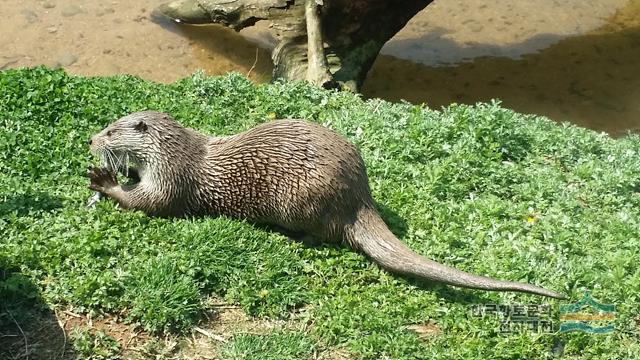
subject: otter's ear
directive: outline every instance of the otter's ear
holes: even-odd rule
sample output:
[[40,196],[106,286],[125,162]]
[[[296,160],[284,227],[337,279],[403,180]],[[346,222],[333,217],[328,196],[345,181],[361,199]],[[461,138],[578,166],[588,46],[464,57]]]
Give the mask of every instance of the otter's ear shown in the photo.
[[146,132],[148,128],[146,122],[145,124],[144,120],[140,120],[134,127],[134,129],[140,132]]

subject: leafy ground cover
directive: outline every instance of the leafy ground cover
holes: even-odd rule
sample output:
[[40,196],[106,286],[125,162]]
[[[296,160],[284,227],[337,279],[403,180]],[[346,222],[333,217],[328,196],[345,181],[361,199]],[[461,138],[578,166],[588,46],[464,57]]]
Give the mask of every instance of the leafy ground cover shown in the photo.
[[[640,359],[640,206],[640,138],[633,136],[614,140],[602,134],[503,109],[499,104],[452,105],[438,112],[423,106],[377,100],[363,101],[353,94],[329,92],[300,84],[253,85],[241,76],[207,77],[199,73],[170,85],[161,85],[126,76],[87,78],[70,76],[59,70],[36,68],[0,72],[0,332],[10,335],[0,339],[0,353],[15,358],[24,344],[15,327],[33,318],[26,309],[36,309],[38,320],[64,309],[96,319],[109,317],[148,333],[153,343],[167,334],[187,334],[208,316],[207,299],[214,296],[255,318],[284,324],[259,333],[244,330],[229,334],[225,343],[212,341],[212,350],[218,358],[295,359],[313,358],[327,349],[327,354],[366,359],[540,359],[561,356],[566,359]],[[231,134],[275,118],[302,118],[328,125],[357,143],[367,165],[374,196],[391,230],[418,252],[458,268],[499,278],[535,283],[571,295],[566,302],[519,294],[463,290],[392,276],[344,246],[307,247],[268,230],[225,218],[174,220],[150,218],[140,213],[118,211],[112,202],[101,202],[92,212],[83,207],[90,194],[84,172],[94,162],[85,144],[91,135],[122,115],[145,108],[168,112],[184,124],[210,134]],[[558,323],[558,304],[578,301],[586,288],[601,302],[616,305],[615,332],[608,334],[516,332],[502,335],[498,317],[476,317],[472,308],[480,304],[550,304],[552,320]],[[125,346],[102,333],[77,330],[68,345],[76,357],[115,358]]]

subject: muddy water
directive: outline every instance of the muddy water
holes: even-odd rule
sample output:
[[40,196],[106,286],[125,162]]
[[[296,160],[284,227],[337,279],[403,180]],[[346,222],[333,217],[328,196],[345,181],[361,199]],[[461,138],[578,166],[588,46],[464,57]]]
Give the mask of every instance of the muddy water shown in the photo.
[[[436,17],[426,11],[424,19],[417,17],[383,49],[383,54],[377,60],[363,88],[365,96],[396,100],[403,99],[436,107],[454,102],[471,103],[497,98],[501,99],[504,105],[525,113],[543,114],[557,121],[568,121],[617,136],[627,132],[640,130],[640,1],[515,1],[503,8],[482,0],[460,1],[436,0],[431,10],[441,14]],[[431,28],[429,32],[417,37],[420,28]]]
[[[172,24],[162,26],[153,22],[151,12],[162,0],[113,1],[31,0],[0,0],[0,52],[0,68],[39,65],[62,66],[72,73],[83,75],[110,75],[120,73],[127,73],[160,82],[171,82],[191,74],[201,68],[213,75],[236,71],[247,74],[256,60],[256,45],[244,39],[233,31],[221,27],[195,28],[181,28]],[[256,81],[269,81],[270,63],[268,53],[259,51],[257,64],[250,77]]]
[[[516,0],[498,4],[484,0],[437,0],[415,18],[387,44],[373,67],[363,88],[364,97],[379,97],[391,100],[403,99],[436,107],[454,102],[473,103],[499,97],[506,106],[522,112],[547,115],[557,121],[569,121],[618,136],[629,130],[640,130],[640,0],[598,0],[594,1]],[[269,81],[271,69],[268,49],[273,43],[262,25],[238,33],[218,26],[189,27],[153,22],[151,12],[162,0],[115,1],[29,0],[0,0],[0,69],[41,64],[64,67],[71,73],[85,75],[106,75],[128,73],[161,82],[171,82],[202,69],[212,75],[235,71],[248,75],[254,82]]]

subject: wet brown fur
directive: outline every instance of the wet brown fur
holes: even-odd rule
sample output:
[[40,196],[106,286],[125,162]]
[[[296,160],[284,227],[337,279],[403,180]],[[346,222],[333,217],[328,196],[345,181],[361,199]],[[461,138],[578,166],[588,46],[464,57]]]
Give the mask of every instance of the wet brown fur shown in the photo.
[[370,191],[364,163],[355,146],[338,134],[322,126],[299,120],[279,120],[266,123],[239,134],[226,137],[211,137],[181,126],[167,114],[151,111],[124,116],[91,138],[92,152],[108,149],[115,152],[126,152],[138,166],[139,182],[131,185],[118,185],[114,174],[104,169],[90,169],[91,188],[113,198],[122,208],[140,210],[152,216],[170,217],[220,215],[276,225],[293,232],[304,232],[323,241],[345,241],[354,248],[362,251],[379,264],[390,271],[458,286],[488,290],[525,292],[558,298],[563,295],[529,284],[497,280],[463,272],[427,259],[412,251],[392,234],[377,212]]

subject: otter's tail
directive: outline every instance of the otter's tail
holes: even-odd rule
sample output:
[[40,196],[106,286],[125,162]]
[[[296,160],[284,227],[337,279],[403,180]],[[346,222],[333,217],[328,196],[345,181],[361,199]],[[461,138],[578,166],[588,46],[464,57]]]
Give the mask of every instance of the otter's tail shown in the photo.
[[381,266],[389,271],[461,287],[494,291],[512,291],[530,293],[560,299],[566,298],[564,295],[530,284],[492,279],[487,277],[470,274],[425,258],[417,254],[399,240],[395,236],[388,228],[376,211],[365,207],[359,212],[359,216],[352,228],[352,232],[348,237],[353,246],[361,250]]

